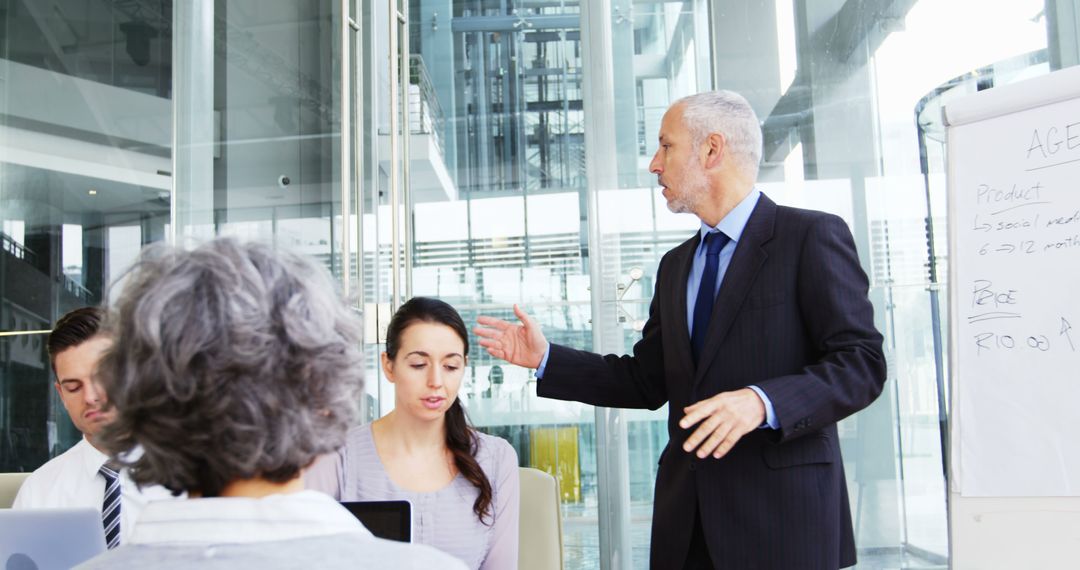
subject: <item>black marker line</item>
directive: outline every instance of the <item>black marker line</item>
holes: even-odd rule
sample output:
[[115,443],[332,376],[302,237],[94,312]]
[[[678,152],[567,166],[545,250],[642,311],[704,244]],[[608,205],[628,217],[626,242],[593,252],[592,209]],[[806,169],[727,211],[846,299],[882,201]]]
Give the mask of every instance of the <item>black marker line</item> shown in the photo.
[[1032,205],[1049,204],[1052,202],[1046,201],[1042,201],[1038,202],[1031,202],[1014,206],[995,212],[991,212],[991,215],[995,215],[1019,208]]
[[1022,314],[1012,313],[989,313],[985,314],[968,317],[969,324],[973,324],[979,322],[1000,319],[1009,319],[1022,318]]
[[1031,168],[1025,170],[1026,172],[1030,172],[1063,165],[1071,163],[1080,161],[1080,158],[1065,161]]

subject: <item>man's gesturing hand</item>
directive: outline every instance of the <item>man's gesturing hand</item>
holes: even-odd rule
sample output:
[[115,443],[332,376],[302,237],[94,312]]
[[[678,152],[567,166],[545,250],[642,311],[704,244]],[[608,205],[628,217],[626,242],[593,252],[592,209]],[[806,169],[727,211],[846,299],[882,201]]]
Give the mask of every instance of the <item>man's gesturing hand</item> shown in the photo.
[[478,323],[484,327],[474,327],[474,333],[480,337],[479,343],[492,356],[523,367],[538,368],[547,349],[548,344],[537,323],[527,314],[515,304],[513,309],[521,324],[513,324],[504,320],[486,316],[478,316]]
[[685,416],[678,422],[681,428],[688,429],[700,422],[697,428],[685,442],[682,448],[689,453],[697,450],[696,456],[703,459],[711,453],[717,459],[728,453],[740,438],[747,433],[761,426],[765,418],[765,409],[763,401],[752,389],[745,388],[731,392],[723,392],[684,408]]

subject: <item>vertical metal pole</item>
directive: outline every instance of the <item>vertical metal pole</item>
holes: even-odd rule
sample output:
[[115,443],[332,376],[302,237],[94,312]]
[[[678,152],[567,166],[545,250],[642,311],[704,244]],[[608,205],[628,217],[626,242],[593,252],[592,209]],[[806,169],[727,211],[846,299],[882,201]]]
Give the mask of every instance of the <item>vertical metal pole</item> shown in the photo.
[[939,289],[940,283],[938,275],[929,174],[929,165],[926,142],[926,133],[916,117],[920,155],[920,166],[923,175],[927,210],[925,225],[927,244],[927,253],[928,279],[927,290],[929,294],[931,318],[931,329],[935,362],[935,382],[937,393],[939,437],[942,454],[942,466],[945,483],[946,496],[950,477],[948,468],[950,449],[948,436],[949,430],[947,403],[944,344],[941,332]]
[[[615,146],[613,59],[610,0],[592,0],[580,4],[580,24],[583,59],[583,102],[586,139],[587,201],[593,346],[599,352],[622,351],[622,332],[613,311],[614,303],[605,303],[605,294],[613,295],[615,277],[605,278],[598,201],[599,191],[616,189],[616,170],[608,152]],[[629,472],[627,433],[623,411],[598,407],[595,411],[597,446],[598,500],[600,535],[600,566],[602,570],[631,568]]]
[[342,245],[341,247],[342,289],[347,299],[351,294],[351,260],[352,250],[351,211],[351,194],[354,188],[352,172],[352,157],[351,146],[353,132],[351,128],[352,78],[351,68],[352,60],[350,50],[352,33],[351,0],[340,0],[340,35],[341,47],[339,76],[340,86],[340,191],[340,200]]
[[1047,30],[1047,35],[1050,69],[1055,70],[1080,64],[1080,12],[1077,8],[1075,0],[1045,0],[1045,19]]
[[[342,247],[341,245],[342,290],[345,298],[355,303],[355,296],[352,291],[352,253],[353,247],[352,222],[352,193],[357,186],[355,182],[356,172],[360,169],[356,166],[355,157],[351,151],[354,132],[352,125],[352,113],[353,85],[351,41],[356,25],[352,17],[352,0],[341,0],[339,5],[340,9],[340,36],[341,46],[339,78],[340,84],[340,174],[340,199]],[[359,401],[361,422],[367,417],[367,398],[362,396]],[[362,295],[362,280],[360,286]]]
[[490,44],[488,40],[490,32],[479,31],[475,33],[476,43],[476,54],[473,66],[473,74],[475,74],[474,88],[476,96],[478,109],[476,116],[475,149],[477,157],[476,174],[471,181],[470,189],[490,188],[496,180],[492,173],[494,169],[491,145],[493,116],[491,116],[493,107],[490,100],[492,95],[492,87],[489,79],[490,65]]
[[[401,10],[397,12],[397,23],[399,27],[400,57],[402,67],[400,78],[402,97],[402,153],[403,157],[401,179],[401,190],[403,195],[404,221],[404,237],[403,244],[405,299],[412,298],[413,249],[414,243],[412,216],[412,196],[410,178],[411,162],[410,149],[411,127],[411,100],[410,87],[411,67],[408,37],[409,14],[407,2],[401,2]],[[401,42],[400,38],[407,38]],[[420,104],[422,114],[422,104]]]
[[398,80],[399,68],[399,28],[397,4],[398,0],[388,0],[389,14],[389,27],[390,106],[390,129],[389,168],[391,235],[391,271],[392,303],[391,310],[395,311],[401,304],[400,286],[399,221],[399,164],[400,154],[399,150],[400,138],[400,84]]
[[172,183],[170,203],[170,230],[167,240],[177,245],[183,236],[188,235],[198,238],[211,239],[214,233],[213,214],[214,196],[213,179],[214,111],[213,107],[214,31],[214,0],[190,0],[173,3],[174,32],[172,42],[173,59],[172,76],[173,95],[172,132]]
[[[714,27],[713,17],[718,13],[714,8],[715,2],[707,0],[699,0],[695,7],[694,20],[699,23],[704,15],[705,24],[696,27],[695,42],[704,36],[709,39],[709,57],[707,73],[702,75],[699,67],[698,83],[697,87],[702,91],[717,89],[717,62],[720,56],[718,43],[712,31]],[[708,78],[707,84],[703,84],[703,76]]]
[[[361,3],[352,0],[359,23],[354,19],[350,23],[356,31],[356,50],[352,54],[355,65],[350,71],[350,80],[356,88],[356,113],[353,119],[354,144],[353,149],[353,195],[356,199],[356,288],[361,292],[355,296],[357,308],[363,309],[367,293],[364,280],[364,174],[368,171],[365,157],[367,105],[374,106],[373,101],[368,100],[374,96],[363,89],[366,84],[366,74],[372,59],[370,46],[363,43],[374,34],[364,30],[373,30],[368,22],[370,18],[364,18]],[[378,209],[378,200],[372,200],[373,205]],[[372,189],[378,196],[378,190],[373,184]],[[376,236],[376,249],[378,249],[378,236]],[[373,174],[377,174],[377,168],[373,168]],[[372,121],[373,126],[378,121]],[[363,317],[369,318],[370,314]]]

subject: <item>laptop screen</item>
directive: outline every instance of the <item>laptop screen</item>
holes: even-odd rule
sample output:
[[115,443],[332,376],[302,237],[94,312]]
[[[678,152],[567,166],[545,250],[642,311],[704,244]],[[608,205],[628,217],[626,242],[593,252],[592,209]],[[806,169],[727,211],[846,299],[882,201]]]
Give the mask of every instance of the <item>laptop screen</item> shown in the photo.
[[101,513],[94,509],[38,509],[18,510],[0,509],[0,568],[70,568],[106,551]]
[[402,500],[398,501],[367,501],[345,502],[340,503],[348,510],[376,537],[403,542],[411,542],[411,529],[412,525],[411,504],[407,501]]

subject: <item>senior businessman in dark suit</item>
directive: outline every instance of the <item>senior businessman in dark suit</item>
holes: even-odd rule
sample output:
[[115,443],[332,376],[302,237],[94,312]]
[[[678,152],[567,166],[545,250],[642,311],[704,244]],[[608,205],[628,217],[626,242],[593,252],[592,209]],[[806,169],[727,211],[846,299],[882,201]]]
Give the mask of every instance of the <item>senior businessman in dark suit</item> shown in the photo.
[[660,458],[655,492],[651,568],[796,569],[834,569],[855,564],[855,547],[836,422],[870,404],[880,394],[886,375],[881,336],[874,326],[867,279],[859,264],[851,232],[838,216],[779,206],[754,188],[761,151],[761,133],[757,117],[744,98],[732,92],[719,91],[690,96],[675,103],[663,117],[657,152],[651,164],[671,211],[694,213],[702,222],[700,231],[661,258],[648,321],[632,356],[602,356],[548,343],[533,319],[515,306],[521,325],[483,316],[476,331],[488,353],[518,365],[538,368],[538,395],[605,406],[655,409],[669,402],[669,443]]

